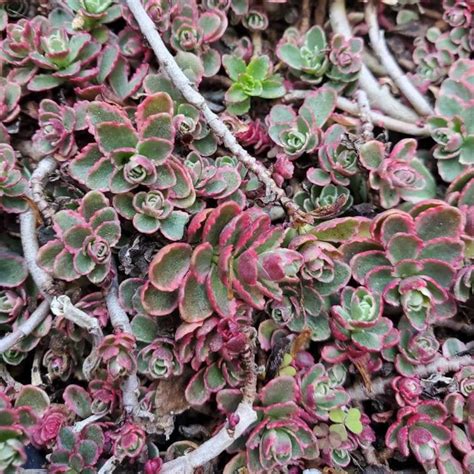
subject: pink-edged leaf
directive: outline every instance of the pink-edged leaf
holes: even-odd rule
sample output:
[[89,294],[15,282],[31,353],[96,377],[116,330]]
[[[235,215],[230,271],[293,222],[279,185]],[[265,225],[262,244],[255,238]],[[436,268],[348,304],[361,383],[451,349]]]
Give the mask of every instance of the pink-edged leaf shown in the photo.
[[297,389],[296,381],[293,377],[287,376],[280,376],[273,379],[265,385],[265,386],[260,392],[260,398],[264,406],[270,406],[279,403],[283,403],[295,400]]
[[183,283],[180,288],[179,297],[179,308],[181,317],[184,321],[192,323],[198,321],[202,321],[211,315],[213,311],[204,285],[199,283],[193,274],[190,271],[185,278]]
[[150,264],[149,273],[149,277],[154,286],[158,289],[166,292],[177,290],[181,285],[185,276],[189,269],[191,263],[192,249],[190,245],[185,243],[173,243],[162,248],[156,255]]
[[198,282],[203,284],[211,269],[213,253],[213,247],[208,241],[196,247],[192,255],[191,264],[191,270],[195,276]]
[[206,388],[204,381],[204,370],[201,371],[194,375],[189,382],[185,390],[185,397],[188,402],[192,405],[202,405],[209,399],[210,393]]
[[173,312],[178,307],[178,292],[174,291],[168,292],[162,291],[153,286],[152,282],[148,282],[141,288],[141,301],[143,306],[147,313],[153,316],[164,316]]
[[91,405],[91,399],[87,391],[83,388],[77,385],[68,385],[65,390],[63,394],[64,401],[68,409],[69,409],[79,417],[83,419],[86,418],[92,414],[90,407]]
[[151,116],[158,114],[167,113],[165,114],[173,115],[174,105],[173,101],[167,93],[163,92],[161,92],[148,96],[138,105],[136,113],[136,121],[140,128],[144,124],[145,120]]
[[229,291],[222,281],[219,277],[217,267],[213,266],[207,279],[206,285],[207,293],[210,303],[215,312],[216,312],[223,317],[231,317],[235,315],[236,309],[236,302],[234,298],[229,297]]
[[219,241],[219,236],[226,225],[235,217],[240,214],[241,210],[238,204],[232,201],[225,202],[212,211],[208,217],[204,226],[202,239],[209,242],[213,245],[216,245]]
[[422,240],[426,241],[438,238],[447,237],[457,238],[461,235],[465,222],[462,214],[457,208],[445,206],[447,207],[435,207],[425,210],[416,217],[415,222],[416,231],[418,235]]

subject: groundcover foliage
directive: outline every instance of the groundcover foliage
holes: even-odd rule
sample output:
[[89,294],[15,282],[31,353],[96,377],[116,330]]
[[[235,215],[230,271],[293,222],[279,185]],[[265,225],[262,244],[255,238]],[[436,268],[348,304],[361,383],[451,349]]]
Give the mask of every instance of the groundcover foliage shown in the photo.
[[13,0],[0,2],[0,471],[9,474],[39,467],[53,473],[165,472],[170,473],[379,473],[409,470],[434,474],[474,473],[474,362],[473,358],[474,218],[474,6],[473,0],[54,0]]

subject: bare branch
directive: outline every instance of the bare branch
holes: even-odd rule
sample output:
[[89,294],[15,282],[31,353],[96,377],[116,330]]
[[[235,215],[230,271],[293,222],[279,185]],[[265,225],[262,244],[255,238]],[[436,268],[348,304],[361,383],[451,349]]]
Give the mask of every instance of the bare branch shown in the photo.
[[36,309],[25,322],[21,324],[12,332],[0,339],[0,355],[10,349],[23,338],[31,334],[36,329],[38,325],[42,323],[49,313],[50,309],[48,300],[44,300]]
[[[362,65],[359,77],[359,85],[367,94],[372,107],[381,110],[390,116],[409,123],[413,123],[419,120],[419,116],[411,109],[403,105],[395,98],[390,93],[387,89],[382,88],[376,79],[365,65]],[[333,0],[330,6],[330,19],[332,28],[335,33],[339,33],[348,38],[352,37],[352,31],[347,16],[345,5],[345,0]]]
[[[419,127],[414,124],[398,120],[393,118],[371,110],[369,114],[371,120],[373,124],[379,127],[405,134],[415,136],[429,136],[430,134],[428,127]],[[336,107],[355,116],[359,116],[359,105],[348,99],[343,97],[337,97]],[[308,90],[293,90],[293,91],[285,95],[284,99],[286,102],[290,102],[304,99],[309,92]]]
[[[23,252],[29,272],[38,288],[46,298],[50,298],[51,290],[53,286],[53,280],[49,274],[39,267],[36,261],[39,248],[36,229],[36,216],[33,210],[30,209],[20,215],[20,228]],[[53,158],[47,157],[40,162],[34,171],[31,177],[30,183],[40,183],[57,168],[57,163]],[[31,189],[28,197],[33,198]]]
[[385,41],[384,34],[379,28],[376,8],[372,0],[369,0],[365,8],[365,14],[366,22],[369,28],[369,36],[372,47],[382,64],[385,68],[392,79],[417,112],[424,116],[434,114],[434,111],[428,102],[416,88],[410,80],[404,73],[389,50]]
[[361,130],[364,141],[369,141],[374,138],[373,129],[374,128],[371,119],[371,111],[367,96],[364,90],[357,90],[356,95],[357,101],[360,113],[360,118],[362,125]]

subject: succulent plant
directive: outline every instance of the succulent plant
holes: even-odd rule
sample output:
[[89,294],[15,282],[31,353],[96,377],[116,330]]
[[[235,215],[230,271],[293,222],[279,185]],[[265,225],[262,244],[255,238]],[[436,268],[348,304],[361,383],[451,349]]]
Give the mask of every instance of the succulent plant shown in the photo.
[[342,291],[341,298],[341,305],[331,307],[331,313],[333,317],[330,321],[330,326],[333,334],[336,339],[344,342],[350,341],[358,349],[362,351],[379,352],[385,347],[385,338],[390,335],[393,325],[390,319],[381,316],[383,311],[383,305],[380,296],[372,293],[364,287],[360,287],[355,289],[347,287]]
[[93,41],[89,33],[78,33],[71,36],[65,29],[57,28],[52,28],[41,38],[39,47],[31,51],[29,56],[32,62],[41,70],[46,72],[37,75],[29,81],[28,86],[29,91],[42,91],[52,89],[63,84],[67,81],[76,84],[80,84],[94,77],[97,73],[97,67],[88,67],[100,53],[101,46]]
[[284,96],[285,90],[281,76],[272,73],[272,65],[269,57],[265,55],[253,58],[247,65],[241,58],[230,55],[224,55],[222,60],[226,71],[233,84],[226,93],[225,98],[228,105],[226,110],[236,115],[242,115],[249,111],[252,97],[259,97],[265,99],[274,99]]
[[59,431],[57,447],[50,456],[50,464],[49,468],[50,472],[55,473],[67,472],[71,474],[81,473],[88,474],[93,474],[97,472],[95,466],[103,451],[105,438],[101,428],[96,424],[87,425],[79,434],[75,432],[71,427],[64,427]]
[[315,459],[318,455],[318,446],[314,435],[305,422],[299,415],[299,409],[295,402],[297,391],[297,385],[295,379],[287,376],[281,376],[272,380],[262,389],[259,399],[259,404],[256,408],[258,412],[259,419],[255,427],[251,430],[246,443],[247,451],[247,467],[251,473],[256,472],[270,472],[276,469],[280,469],[292,464],[299,458],[306,459]]
[[25,446],[28,441],[28,431],[33,426],[36,421],[36,415],[32,409],[28,406],[13,407],[11,402],[4,392],[0,392],[0,431],[1,435],[0,448],[0,469],[6,474],[14,474],[25,463],[26,459]]
[[26,197],[27,187],[27,183],[22,173],[17,167],[16,155],[14,149],[9,145],[5,143],[0,143],[0,209],[4,212],[17,213],[24,212],[28,207],[28,202]]
[[265,298],[281,299],[280,282],[292,281],[301,265],[301,257],[296,251],[280,248],[284,235],[282,229],[271,226],[269,216],[256,208],[242,211],[236,203],[229,201],[212,210],[201,211],[192,220],[188,229],[188,240],[192,243],[203,242],[194,247],[187,243],[171,244],[162,248],[154,258],[149,270],[149,280],[141,291],[142,303],[149,314],[159,316],[171,313],[177,306],[176,296],[179,288],[179,310],[182,319],[187,322],[197,322],[205,319],[215,312],[225,317],[235,314],[237,303],[237,298],[256,308],[264,309]]
[[98,349],[98,354],[101,360],[107,367],[107,371],[110,375],[112,379],[115,379],[126,376],[136,369],[136,361],[133,355],[133,353],[136,347],[136,341],[132,334],[124,333],[113,334],[105,337]]
[[471,102],[474,96],[474,87],[469,80],[472,75],[474,61],[460,58],[450,69],[448,78],[442,83],[439,96],[436,103],[436,109],[437,115],[432,117],[428,120],[431,130],[431,135],[436,144],[433,155],[437,160],[438,170],[444,181],[451,182],[465,170],[474,164],[472,160],[474,145],[474,128],[472,106]]
[[296,203],[305,211],[313,216],[317,220],[326,219],[338,216],[348,210],[353,205],[353,199],[349,190],[343,186],[330,184],[322,186],[314,185],[304,186],[308,189],[297,192],[294,198]]
[[35,74],[38,68],[32,61],[30,54],[40,48],[41,37],[47,34],[48,26],[47,20],[44,17],[38,16],[30,20],[26,19],[21,19],[17,22],[8,24],[6,30],[6,35],[0,45],[0,57],[8,64],[15,66],[8,75],[8,79],[21,85],[27,84]]
[[114,436],[115,439],[113,449],[114,455],[119,459],[126,457],[134,459],[138,457],[145,447],[146,439],[146,434],[142,428],[132,423],[125,423]]
[[[153,190],[169,192],[167,197],[175,206],[186,207],[193,203],[195,198],[191,180],[185,168],[178,160],[171,156],[175,133],[172,123],[173,103],[170,97],[165,93],[159,93],[147,97],[136,110],[137,131],[128,117],[117,107],[108,105],[104,110],[104,104],[97,102],[91,103],[88,108],[88,117],[90,128],[96,138],[97,144],[88,144],[71,163],[70,170],[73,177],[91,189],[109,190],[116,194],[126,193],[140,186],[147,186]],[[132,207],[127,210],[120,209],[128,214],[137,212]],[[159,200],[149,197],[156,205]],[[142,203],[138,202],[140,209]]]
[[176,352],[174,340],[164,338],[156,338],[152,343],[142,348],[138,354],[138,368],[139,372],[143,373],[152,379],[160,379],[180,375],[183,369],[183,365],[180,361]]
[[302,38],[296,28],[291,28],[285,32],[285,35],[278,45],[276,51],[278,58],[290,67],[293,73],[303,80],[313,84],[319,84],[323,79],[330,66],[328,54],[328,46],[324,30],[318,26],[314,26],[307,31]]
[[364,144],[360,148],[359,160],[363,167],[369,171],[369,181],[370,187],[378,192],[381,206],[387,210],[399,204],[400,200],[411,202],[417,202],[434,197],[436,189],[434,179],[422,161],[416,157],[417,142],[413,139],[405,139],[396,144],[388,156],[385,156],[385,145],[378,141],[370,141]]
[[91,32],[92,35],[101,42],[108,40],[108,30],[105,25],[114,21],[121,17],[121,6],[113,0],[67,0],[67,6],[76,14],[72,21],[72,25],[73,29]]
[[428,202],[412,208],[410,213],[394,210],[379,214],[371,226],[371,235],[370,239],[344,244],[342,250],[351,265],[353,278],[375,294],[381,294],[387,305],[401,309],[415,329],[423,330],[432,322],[440,319],[452,317],[457,310],[450,290],[456,269],[462,261],[464,248],[461,238],[463,230],[463,214],[455,208],[438,201]]
[[393,379],[391,384],[392,388],[395,392],[395,397],[397,402],[400,407],[411,406],[417,406],[420,402],[420,397],[423,390],[419,380],[413,377],[408,377],[398,376]]
[[40,108],[38,112],[39,128],[32,139],[39,156],[47,156],[51,155],[59,161],[63,161],[73,157],[77,152],[77,146],[75,141],[74,132],[85,129],[86,128],[85,117],[85,107],[79,102],[76,107],[71,107],[64,105],[59,105],[55,102],[48,99],[43,99],[40,104]]
[[279,105],[275,105],[268,116],[267,121],[269,128],[268,132],[271,138],[283,153],[291,159],[296,159],[304,153],[312,153],[318,145],[320,141],[321,129],[333,111],[336,103],[336,94],[330,89],[321,89],[313,93],[308,94],[297,114],[294,111],[291,106]]
[[323,364],[314,364],[311,368],[305,371],[301,376],[300,386],[301,394],[301,403],[311,420],[320,420],[327,421],[331,416],[331,411],[348,404],[350,397],[342,387],[340,381],[331,376],[326,369]]
[[313,184],[323,186],[332,183],[338,185],[349,186],[351,177],[357,174],[360,170],[358,159],[358,151],[351,142],[345,128],[337,124],[329,127],[323,135],[320,146],[318,150],[318,160],[319,168],[309,168],[306,175],[307,179]]
[[46,270],[58,278],[68,281],[72,281],[84,275],[93,283],[99,284],[106,279],[110,271],[112,247],[118,242],[121,232],[120,225],[116,211],[109,206],[109,202],[103,194],[97,191],[92,191],[84,196],[77,211],[65,210],[56,213],[53,220],[53,227],[57,237],[40,248],[37,262]]
[[447,412],[444,406],[440,402],[434,401],[425,401],[414,407],[409,406],[398,410],[396,422],[391,425],[387,431],[385,440],[388,447],[393,448],[398,448],[403,455],[407,456],[412,452],[416,458],[426,469],[430,469],[442,466],[443,460],[443,447],[451,442],[451,434],[449,429],[442,425],[447,416]]
[[330,48],[329,59],[331,66],[325,75],[336,83],[349,83],[357,80],[358,74],[362,65],[362,57],[363,41],[359,38],[355,38],[345,39],[343,35],[337,34],[332,37]]

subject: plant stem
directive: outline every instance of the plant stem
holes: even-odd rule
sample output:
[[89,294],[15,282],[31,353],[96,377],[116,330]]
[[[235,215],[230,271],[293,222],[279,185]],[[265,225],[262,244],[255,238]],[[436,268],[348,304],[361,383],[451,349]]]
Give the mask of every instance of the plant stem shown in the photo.
[[373,129],[374,127],[371,120],[371,111],[367,96],[364,90],[358,90],[356,93],[356,97],[359,109],[360,115],[360,119],[362,124],[361,128],[362,136],[365,142],[372,140],[374,139]]
[[99,420],[105,416],[105,414],[93,414],[83,420],[76,422],[72,428],[75,433],[79,433],[87,426],[92,423]]
[[[411,109],[405,106],[392,96],[388,90],[382,88],[376,79],[365,65],[362,65],[359,76],[359,85],[367,94],[372,107],[381,110],[390,116],[409,123],[413,123],[419,120],[419,116]],[[345,4],[345,0],[333,0],[330,7],[330,19],[332,28],[335,33],[339,33],[348,38],[352,37],[351,28],[347,16]]]
[[300,30],[301,34],[304,34],[308,30],[310,26],[311,12],[311,0],[302,0],[301,5],[301,17]]
[[31,334],[36,329],[39,324],[41,324],[50,312],[49,301],[45,299],[36,309],[25,322],[21,324],[12,332],[0,339],[0,354],[1,354],[7,351],[11,348],[23,338]]
[[[429,136],[430,134],[428,127],[419,127],[411,123],[401,121],[374,111],[370,111],[370,118],[373,124],[379,127],[413,136]],[[336,107],[355,116],[359,115],[359,108],[357,104],[346,98],[342,97],[337,98]],[[293,90],[284,97],[285,102],[290,102],[298,100],[303,100],[310,91],[306,90]]]
[[[106,303],[111,323],[114,329],[121,332],[132,334],[132,329],[127,314],[120,304],[118,296],[118,283],[115,276],[106,296]],[[122,384],[123,406],[125,410],[128,414],[132,414],[137,411],[139,406],[138,395],[138,390],[140,385],[138,379],[136,370],[126,377]]]
[[30,179],[30,183],[31,197],[39,210],[43,218],[47,224],[51,224],[52,218],[54,214],[54,210],[50,206],[45,197],[43,187],[43,182],[57,167],[57,162],[51,157],[47,157],[41,161]]
[[[49,299],[53,286],[53,280],[50,275],[38,266],[36,261],[39,248],[36,231],[36,217],[32,208],[20,214],[20,228],[23,252],[29,272],[38,288],[45,297]],[[38,188],[43,180],[56,169],[57,163],[53,158],[47,157],[40,162],[32,175],[30,181],[30,188],[34,182]],[[33,199],[33,193],[31,188],[29,194],[30,199]]]
[[450,318],[446,320],[442,320],[434,322],[434,326],[439,327],[443,327],[461,333],[472,336],[474,333],[474,326],[471,324],[451,320]]
[[257,373],[256,369],[254,349],[250,341],[247,348],[242,355],[242,364],[246,373],[245,383],[243,389],[243,398],[234,414],[238,416],[239,422],[232,431],[226,426],[222,427],[214,436],[202,444],[195,450],[174,460],[168,462],[163,465],[160,471],[161,474],[192,474],[195,468],[202,466],[217,457],[247,430],[247,428],[257,420],[257,416],[253,407],[253,403],[256,395]]
[[322,27],[324,25],[327,14],[327,12],[328,0],[318,0],[315,11],[314,16],[314,23]]
[[101,343],[103,339],[103,333],[98,321],[96,318],[90,316],[80,309],[73,305],[69,297],[65,295],[58,296],[60,297],[55,297],[51,303],[51,311],[57,316],[68,320],[87,331],[92,336],[93,342],[93,346],[91,352],[84,360],[82,370],[86,380],[90,380],[93,372],[97,366],[99,359],[97,352],[97,348]]
[[211,111],[204,98],[191,84],[186,76],[177,64],[174,58],[168,50],[153,22],[150,18],[139,0],[127,0],[127,4],[135,18],[142,32],[148,41],[159,62],[176,88],[188,102],[200,110],[204,118],[214,133],[222,142],[228,150],[232,152],[243,165],[255,174],[264,185],[268,196],[276,195],[282,204],[293,214],[301,214],[299,207],[290,199],[286,196],[285,191],[276,184],[272,177],[270,172],[241,146],[231,132],[216,114]]
[[424,116],[435,114],[434,111],[428,102],[416,88],[410,80],[404,73],[389,50],[386,44],[383,31],[380,30],[377,18],[377,12],[373,0],[369,0],[365,8],[365,14],[366,22],[369,28],[369,36],[372,47],[382,64],[386,69],[389,75],[417,112]]
[[[472,365],[474,364],[474,357],[467,355],[465,356],[449,358],[440,357],[428,365],[414,367],[414,376],[421,378],[426,377],[434,373],[444,374],[450,372],[455,372],[461,369],[462,367]],[[358,384],[348,389],[347,392],[352,400],[357,401],[363,401],[385,393],[392,380],[391,378],[380,378],[382,377],[372,380],[372,388],[370,392],[365,388],[363,384]]]

